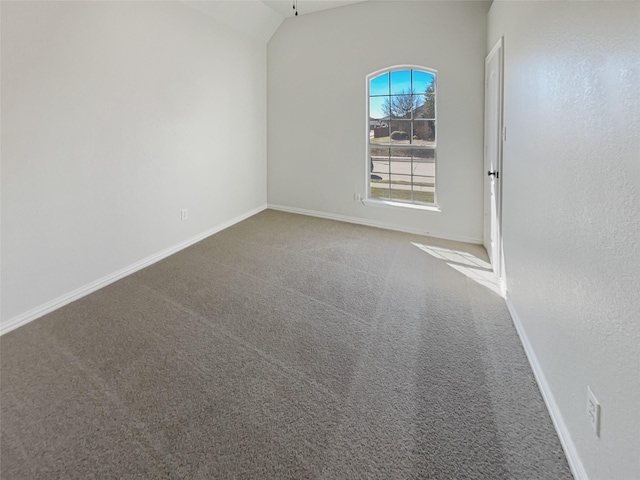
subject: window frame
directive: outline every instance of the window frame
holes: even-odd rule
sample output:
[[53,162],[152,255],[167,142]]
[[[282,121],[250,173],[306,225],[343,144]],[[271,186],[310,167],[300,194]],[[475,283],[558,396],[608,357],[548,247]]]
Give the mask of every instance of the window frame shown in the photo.
[[[367,75],[365,80],[366,104],[366,137],[365,188],[366,194],[363,202],[370,205],[378,205],[436,211],[440,211],[438,204],[438,168],[437,153],[439,125],[437,119],[438,99],[438,71],[432,68],[416,65],[405,64],[388,67],[378,70]],[[388,98],[399,94],[392,91],[391,82],[392,71],[410,70],[413,78],[413,71],[419,71],[433,75],[434,97],[434,109],[433,120],[435,128],[433,145],[396,144],[391,143],[391,137],[388,144],[380,144],[385,148],[403,148],[419,150],[433,150],[434,166],[433,180],[434,186],[433,202],[429,203],[412,200],[382,198],[371,195],[372,179],[371,162],[371,146],[376,144],[371,144],[371,100],[372,96],[370,90],[371,80],[386,73],[389,74],[390,87],[388,93]],[[389,120],[389,133],[391,133],[391,124],[394,120],[390,111]],[[414,124],[413,111],[410,120],[404,120],[409,121],[413,132]],[[411,184],[414,184],[413,174],[411,174]]]

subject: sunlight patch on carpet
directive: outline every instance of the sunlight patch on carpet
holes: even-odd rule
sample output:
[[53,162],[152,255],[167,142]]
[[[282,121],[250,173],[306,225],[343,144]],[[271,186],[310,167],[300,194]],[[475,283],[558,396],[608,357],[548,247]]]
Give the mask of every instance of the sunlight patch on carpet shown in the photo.
[[477,283],[489,289],[503,297],[502,289],[500,287],[499,282],[493,271],[491,264],[484,260],[477,257],[471,253],[467,252],[440,247],[430,246],[412,242],[414,246],[438,259],[445,261],[447,265],[461,273]]

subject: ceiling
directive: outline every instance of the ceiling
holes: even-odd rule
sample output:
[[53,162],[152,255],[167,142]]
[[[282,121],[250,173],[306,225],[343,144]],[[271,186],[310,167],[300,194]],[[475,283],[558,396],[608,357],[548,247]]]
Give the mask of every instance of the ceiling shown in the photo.
[[[293,0],[179,0],[183,3],[224,23],[229,26],[264,42],[268,42],[271,37],[285,18],[294,17]],[[366,0],[297,0],[298,15],[302,15],[361,2]]]
[[[297,9],[300,15],[311,13],[333,8],[341,7],[347,5],[361,2],[366,0],[297,0]],[[260,0],[266,5],[284,17],[293,17],[295,14],[293,7],[294,0]]]

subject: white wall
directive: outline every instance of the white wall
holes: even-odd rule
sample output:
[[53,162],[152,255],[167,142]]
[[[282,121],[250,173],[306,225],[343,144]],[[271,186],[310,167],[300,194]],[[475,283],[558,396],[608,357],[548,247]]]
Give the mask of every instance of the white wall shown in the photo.
[[[509,2],[495,1],[489,15],[488,49],[503,35],[505,40],[505,120],[503,221],[507,284],[511,305],[523,329],[557,408],[556,415],[578,460],[578,475],[585,473],[590,479],[624,480],[640,478],[640,196],[640,114],[638,90],[640,83],[640,2]],[[587,419],[586,406],[588,384],[602,405],[601,436],[597,439]]]
[[[483,82],[488,2],[376,2],[372,1],[288,19],[283,22],[268,44],[268,204],[308,210],[442,236],[481,242],[482,237],[483,135]],[[354,193],[365,194],[368,156],[366,152],[368,121],[366,114],[366,76],[374,71],[400,64],[412,64],[438,70],[438,141],[437,192],[441,213],[397,208],[366,206],[354,201]]]
[[[2,328],[82,287],[266,204],[266,42],[249,37],[179,2],[6,2],[2,1],[2,143]],[[189,208],[189,221],[180,222],[180,209]]]

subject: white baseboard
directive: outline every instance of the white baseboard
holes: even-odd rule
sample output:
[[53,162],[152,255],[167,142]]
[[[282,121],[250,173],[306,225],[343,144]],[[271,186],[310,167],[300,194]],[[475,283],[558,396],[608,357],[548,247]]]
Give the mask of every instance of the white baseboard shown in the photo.
[[403,227],[388,223],[336,214],[279,205],[269,203],[268,208],[281,211],[300,214],[322,218],[351,223],[414,234],[428,236],[443,239],[482,245],[483,241],[481,238],[469,237],[445,234],[428,230],[408,228]]
[[506,292],[506,303],[514,324],[519,336],[532,369],[542,395],[563,448],[573,475],[576,480],[588,480],[588,476],[571,436],[556,402],[553,394],[538,360],[534,350],[527,336],[508,291]]
[[268,205],[263,205],[220,224],[183,242],[168,248],[88,284],[81,287],[28,311],[18,315],[3,323],[0,329],[0,336],[5,334],[89,294],[133,273],[159,261],[210,236],[260,212],[266,209]]

